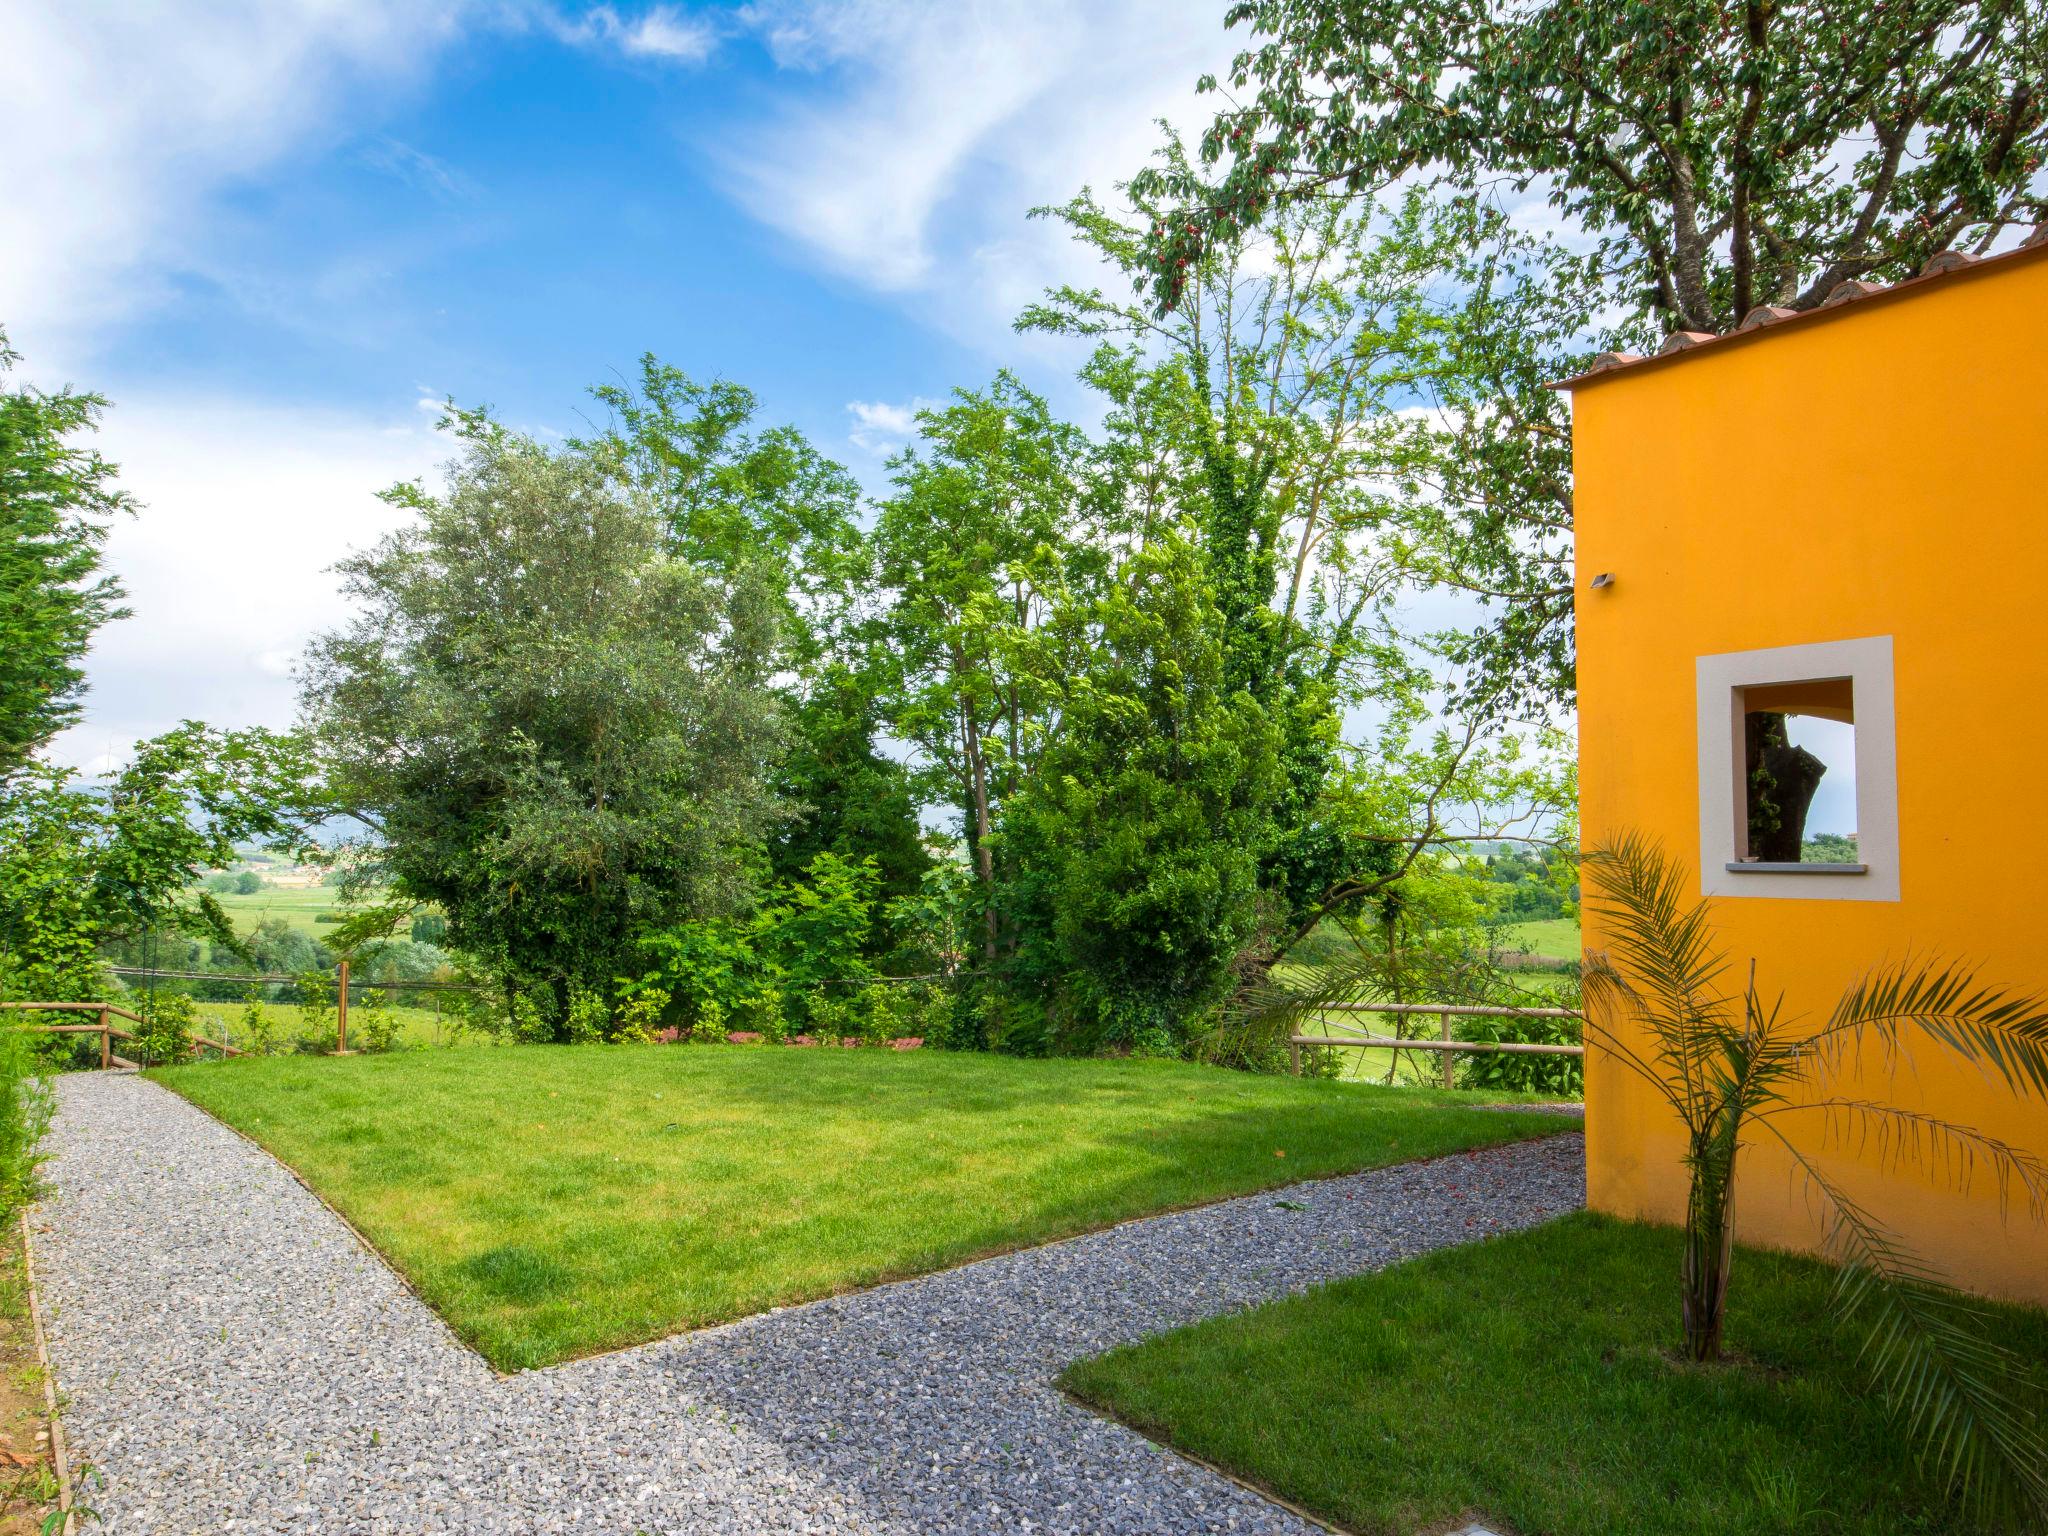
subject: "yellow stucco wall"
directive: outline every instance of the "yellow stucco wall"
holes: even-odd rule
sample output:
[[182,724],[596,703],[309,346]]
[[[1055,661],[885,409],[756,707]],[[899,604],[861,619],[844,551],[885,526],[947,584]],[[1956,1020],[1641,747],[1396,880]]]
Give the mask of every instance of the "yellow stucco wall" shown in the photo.
[[[1695,660],[1702,655],[1887,635],[1894,638],[1900,901],[1717,898],[1718,932],[1734,957],[1757,957],[1760,979],[1798,1011],[1821,1016],[1846,984],[1880,959],[1927,952],[1971,957],[1987,979],[2048,990],[2048,472],[2048,247],[1677,356],[1593,377],[1574,389],[1582,817],[1587,847],[1631,826],[1653,834],[1697,876],[1700,862]],[[1872,1208],[1959,1285],[2048,1303],[2048,1235],[2018,1201],[2004,1223],[1988,1178],[1967,1198],[1838,1148],[1825,1154]],[[1679,1220],[1685,1187],[1674,1123],[1654,1095],[1595,1047],[1588,1055],[1589,1196],[1596,1209]],[[1868,1071],[1863,1087],[1967,1122],[2048,1157],[2048,1103],[2021,1100],[1922,1046],[1895,1081]],[[1760,1145],[1746,1155],[1736,1197],[1739,1238],[1782,1247],[1811,1247],[1820,1228],[1782,1153]],[[1587,590],[1599,572],[1615,574],[1611,588]],[[1602,942],[1589,912],[1586,947]]]

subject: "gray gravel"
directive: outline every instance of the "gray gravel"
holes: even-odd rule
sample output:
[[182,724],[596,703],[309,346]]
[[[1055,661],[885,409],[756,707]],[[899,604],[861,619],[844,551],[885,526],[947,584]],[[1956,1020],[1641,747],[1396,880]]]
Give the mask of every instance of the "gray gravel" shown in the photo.
[[87,1495],[115,1536],[215,1533],[856,1533],[1306,1533],[1315,1528],[1253,1494],[1069,1403],[1049,1383],[1064,1364],[1121,1342],[1438,1247],[1542,1221],[1582,1203],[1584,1146],[1578,1134],[1314,1183],[1159,1218],[582,1362],[500,1379],[275,1161],[166,1090],[134,1077],[94,1072],[60,1080],[50,1201],[36,1215],[39,1272],[75,1456],[99,1468],[107,1485]]

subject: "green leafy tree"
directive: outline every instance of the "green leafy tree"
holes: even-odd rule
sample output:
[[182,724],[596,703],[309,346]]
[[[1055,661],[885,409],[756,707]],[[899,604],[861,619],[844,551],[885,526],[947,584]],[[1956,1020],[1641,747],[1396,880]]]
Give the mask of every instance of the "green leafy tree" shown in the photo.
[[[1483,831],[1477,818],[1455,824],[1442,808],[1469,807],[1559,809],[1559,795],[1517,747],[1512,680],[1488,676],[1462,642],[1392,634],[1390,605],[1406,587],[1445,581],[1448,564],[1433,553],[1452,537],[1446,504],[1478,499],[1470,456],[1486,451],[1489,412],[1466,407],[1495,390],[1470,350],[1486,285],[1472,265],[1475,244],[1502,238],[1497,225],[1470,207],[1409,194],[1391,202],[1300,204],[1271,211],[1263,225],[1205,245],[1187,267],[1176,307],[1163,315],[1142,297],[1150,228],[1168,212],[1137,188],[1134,217],[1116,217],[1086,194],[1051,213],[1102,255],[1122,290],[1059,288],[1024,313],[1019,326],[1105,340],[1083,374],[1110,402],[1097,502],[1127,511],[1118,535],[1143,539],[1178,511],[1190,520],[1213,596],[1229,687],[1245,689],[1277,727],[1285,783],[1256,839],[1267,920],[1240,969],[1248,987],[1324,920],[1354,912],[1409,875],[1417,859]],[[1564,581],[1561,602],[1569,614],[1569,579],[1548,571],[1556,550],[1499,527],[1483,540],[1528,580]],[[1450,376],[1470,384],[1453,408],[1421,414],[1410,408],[1419,390]],[[1390,727],[1362,750],[1344,742],[1346,714],[1373,711]],[[1449,669],[1453,686],[1448,730],[1420,739]],[[1547,417],[1562,410],[1535,369],[1517,383]],[[1181,146],[1169,137],[1157,163],[1178,178],[1193,175]],[[1557,746],[1539,719],[1519,735]],[[1470,518],[1456,523],[1456,537],[1481,543]]]
[[893,463],[895,491],[879,508],[874,535],[877,575],[885,595],[875,624],[877,692],[892,731],[917,750],[917,785],[928,800],[960,814],[968,858],[982,894],[982,958],[992,963],[1005,945],[999,902],[995,828],[1004,804],[1028,779],[1044,723],[1046,666],[1020,657],[1076,569],[1105,564],[1088,540],[1086,442],[1079,432],[1054,418],[1043,401],[1005,373],[985,392],[960,391],[950,405],[920,414],[920,442]]
[[1366,191],[1416,176],[1463,191],[1494,182],[1540,191],[1569,224],[1594,239],[1593,259],[1622,301],[1654,311],[1662,329],[1726,332],[1757,305],[1814,308],[1843,280],[1911,277],[1935,253],[1961,246],[1987,250],[2003,229],[2048,215],[2048,197],[2037,179],[2048,134],[2048,14],[2019,0],[1871,0],[1867,3],[1548,3],[1511,8],[1479,0],[1433,0],[1393,9],[1356,0],[1238,0],[1225,19],[1257,37],[1229,71],[1234,98],[1203,136],[1200,155],[1214,182],[1156,172],[1142,181],[1177,204],[1155,227],[1150,250],[1155,296],[1179,304],[1187,270],[1209,242],[1258,225],[1283,201]]
[[1082,629],[1075,647],[1090,659],[1061,685],[1058,729],[1045,748],[1039,774],[1004,814],[1003,832],[1024,940],[1019,974],[1050,989],[1064,1045],[1178,1052],[1231,988],[1233,963],[1260,926],[1259,861],[1274,803],[1285,790],[1278,731],[1247,689],[1229,684],[1224,625],[1199,554],[1190,542],[1163,531],[1121,566],[1099,599],[1054,621]]
[[783,815],[769,782],[783,737],[770,687],[781,595],[772,573],[744,567],[714,578],[671,550],[667,520],[607,444],[553,451],[474,415],[458,423],[462,450],[442,494],[400,485],[387,498],[414,515],[409,525],[339,567],[358,618],[313,643],[301,702],[341,804],[374,830],[358,878],[389,887],[397,907],[432,902],[446,915],[448,941],[498,974],[526,1032],[563,1026],[572,982],[609,996],[617,977],[637,974],[639,932],[744,909],[751,895],[753,853]]
[[764,565],[776,576],[764,585],[778,608],[778,633],[786,664],[807,678],[829,659],[850,617],[867,571],[857,519],[859,483],[791,426],[757,428],[758,401],[751,391],[724,379],[701,384],[649,354],[642,357],[638,385],[604,384],[590,393],[613,414],[606,431],[589,446],[613,457],[659,521],[662,550],[715,582],[761,586]]
[[102,783],[87,783],[72,772],[31,764],[0,798],[0,947],[15,955],[23,989],[47,1001],[86,997],[100,989],[96,958],[103,947],[160,929],[199,936],[234,954],[244,950],[231,922],[199,880],[203,872],[233,859],[236,846],[259,842],[296,855],[313,853],[309,832],[324,817],[328,804],[305,739],[264,731],[222,732],[192,722],[138,745],[128,765]]
[[[1598,349],[1653,349],[1668,331],[1726,333],[1759,306],[1811,310],[1847,280],[1901,280],[1943,250],[1987,251],[2009,229],[2048,215],[2041,170],[2048,125],[2048,20],[2039,6],[2007,0],[1888,0],[1859,4],[1547,3],[1523,7],[1445,0],[1392,8],[1350,0],[1239,0],[1226,18],[1254,35],[1229,72],[1227,100],[1200,142],[1199,164],[1165,158],[1134,178],[1133,194],[1154,217],[1139,250],[1144,288],[1157,311],[1187,308],[1217,254],[1300,207],[1339,206],[1397,183],[1423,188],[1473,222],[1469,247],[1447,266],[1441,324],[1413,364],[1421,412],[1409,418],[1399,514],[1413,575],[1468,593],[1489,611],[1446,649],[1463,677],[1453,694],[1464,706],[1569,704],[1573,693],[1570,426],[1565,406],[1543,384],[1577,372]],[[1550,202],[1561,240],[1532,239],[1498,208]]]
[[779,885],[797,882],[820,854],[830,853],[853,864],[870,861],[878,879],[867,951],[877,955],[894,945],[885,903],[918,892],[930,863],[906,766],[877,752],[875,745],[879,706],[860,674],[835,666],[811,685],[808,696],[794,705],[791,744],[779,768],[775,787],[795,812],[768,844],[768,874]]
[[94,429],[107,403],[101,395],[10,386],[5,377],[20,361],[0,330],[0,787],[21,769],[38,747],[79,717],[84,686],[83,655],[99,626],[125,615],[119,585],[102,570],[103,547],[111,524],[134,504],[115,484],[117,469],[76,438]]

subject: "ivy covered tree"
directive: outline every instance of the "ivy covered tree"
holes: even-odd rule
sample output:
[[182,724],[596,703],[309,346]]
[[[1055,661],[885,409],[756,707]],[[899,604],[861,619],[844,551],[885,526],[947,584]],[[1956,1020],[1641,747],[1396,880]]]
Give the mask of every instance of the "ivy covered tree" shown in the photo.
[[456,418],[462,449],[440,494],[403,484],[386,497],[414,515],[410,524],[339,567],[357,619],[312,645],[301,698],[340,805],[373,828],[358,874],[388,888],[399,905],[433,903],[447,916],[447,939],[502,980],[514,1015],[562,1032],[572,993],[610,994],[616,979],[642,969],[634,941],[642,931],[742,909],[752,898],[761,844],[785,814],[771,781],[784,730],[772,688],[781,595],[773,571],[743,564],[713,575],[673,551],[666,515],[608,443],[553,451],[473,414]]
[[927,801],[957,812],[982,911],[981,960],[991,963],[1005,947],[995,832],[1004,805],[1029,779],[1047,728],[1046,677],[1058,667],[1033,645],[1065,584],[1104,568],[1089,519],[1088,444],[1081,433],[1053,416],[1044,400],[1004,373],[985,391],[960,391],[949,405],[921,414],[919,442],[893,462],[894,493],[879,507],[873,537],[876,578],[883,591],[870,661],[888,724],[917,753],[914,783]]
[[1021,934],[1018,979],[1044,989],[1053,1008],[1054,1041],[1067,1049],[1127,1048],[1156,1053],[1178,1050],[1227,997],[1240,953],[1251,946],[1262,924],[1260,865],[1285,780],[1279,733],[1258,700],[1229,677],[1227,632],[1200,554],[1191,542],[1167,528],[1122,563],[1099,597],[1056,614],[1054,625],[1075,629],[1073,652],[1088,661],[1059,680],[1059,723],[1033,781],[1005,812],[1002,826],[1013,913]]
[[94,428],[107,403],[102,396],[65,389],[52,393],[7,383],[6,375],[21,361],[0,330],[0,786],[23,767],[35,750],[79,717],[84,689],[83,657],[97,628],[126,614],[117,582],[103,570],[103,550],[110,526],[134,504],[116,485],[117,468],[77,439]]

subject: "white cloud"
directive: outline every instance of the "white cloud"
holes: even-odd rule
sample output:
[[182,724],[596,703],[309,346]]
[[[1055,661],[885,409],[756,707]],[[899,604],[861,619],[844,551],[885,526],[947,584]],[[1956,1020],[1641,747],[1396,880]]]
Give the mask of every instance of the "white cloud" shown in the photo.
[[687,64],[703,63],[717,47],[720,39],[719,27],[704,18],[686,15],[671,5],[657,5],[635,17],[626,19],[612,5],[599,5],[572,19],[556,16],[549,28],[560,40],[580,46],[604,45],[614,47],[629,56]]
[[338,104],[349,101],[358,120],[374,114],[376,100],[414,84],[454,33],[469,0],[299,0],[194,0],[174,6],[8,6],[0,26],[0,141],[10,145],[4,238],[0,238],[0,313],[24,354],[67,373],[82,366],[81,351],[110,324],[157,301],[181,273],[208,265],[209,204],[223,188],[277,166],[335,131]]
[[888,454],[904,444],[916,433],[916,416],[919,411],[935,407],[941,403],[924,397],[918,397],[906,403],[899,404],[857,401],[849,402],[845,408],[853,421],[848,433],[849,441],[864,451],[876,455]]
[[1199,74],[1224,66],[1243,38],[1226,34],[1217,11],[1178,0],[1134,0],[1116,7],[1078,0],[758,0],[739,15],[784,69],[814,72],[815,87],[796,93],[763,127],[711,148],[748,209],[834,269],[878,290],[920,295],[921,311],[948,328],[987,340],[1047,284],[1096,272],[1061,231],[1023,218],[1033,205],[1064,201],[1087,183],[1103,195],[1143,166],[1157,142],[1156,120],[1164,115],[1192,134],[1216,106],[1193,91]]
[[345,621],[349,611],[328,568],[353,548],[367,547],[405,518],[374,495],[396,481],[427,474],[452,454],[452,444],[400,400],[387,413],[361,414],[271,407],[242,400],[129,395],[107,416],[97,445],[121,467],[122,483],[147,504],[138,517],[117,523],[108,546],[108,563],[126,587],[133,617],[103,629],[88,659],[87,721],[58,739],[50,754],[58,761],[97,769],[141,739],[191,716],[224,725],[289,725],[294,715],[293,665],[312,633]]

